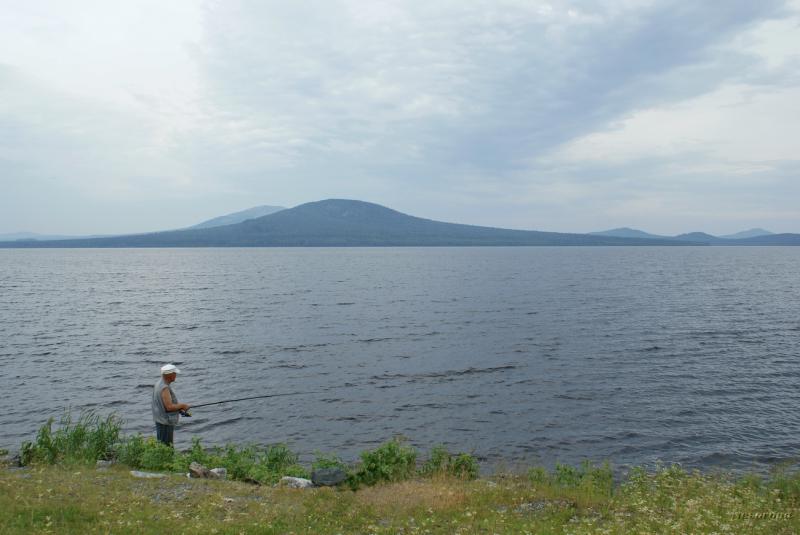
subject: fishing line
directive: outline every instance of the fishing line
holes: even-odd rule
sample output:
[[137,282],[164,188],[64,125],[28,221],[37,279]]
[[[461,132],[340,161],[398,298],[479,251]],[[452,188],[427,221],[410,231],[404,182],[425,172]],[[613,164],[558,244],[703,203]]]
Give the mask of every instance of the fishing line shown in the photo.
[[192,409],[196,408],[228,403],[257,399],[276,397],[310,394],[320,393],[324,393],[324,391],[305,391],[303,392],[299,392],[285,393],[260,395],[226,400],[222,400],[213,402],[191,405]]

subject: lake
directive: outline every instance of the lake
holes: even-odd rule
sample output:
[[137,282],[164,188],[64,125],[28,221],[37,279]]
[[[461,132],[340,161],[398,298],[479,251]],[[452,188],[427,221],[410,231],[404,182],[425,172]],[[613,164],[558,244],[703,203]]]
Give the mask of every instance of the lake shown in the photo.
[[149,401],[161,364],[175,362],[183,371],[173,386],[181,401],[199,403],[272,393],[303,392],[307,394],[198,408],[176,432],[176,446],[185,448],[196,435],[209,445],[229,442],[286,443],[307,458],[317,451],[338,453],[347,460],[399,433],[424,450],[438,443],[477,455],[486,465],[610,460],[615,465],[679,462],[691,467],[760,468],[794,458],[800,450],[800,276],[800,248],[622,247],[521,247],[517,248],[389,248],[0,250],[0,447],[16,449],[50,416],[57,416],[67,407],[119,413],[129,432],[153,433]]

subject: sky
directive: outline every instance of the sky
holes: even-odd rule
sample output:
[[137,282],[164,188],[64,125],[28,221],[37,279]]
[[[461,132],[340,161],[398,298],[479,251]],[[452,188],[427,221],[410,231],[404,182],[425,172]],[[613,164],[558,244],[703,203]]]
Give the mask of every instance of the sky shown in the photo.
[[669,235],[700,230],[721,235],[759,226],[778,233],[800,231],[800,0],[700,2],[693,0],[501,0],[315,1],[229,0],[27,1],[0,0],[0,234],[22,231],[65,234],[123,233],[177,228],[261,204],[288,206],[329,198],[361,199],[430,219],[510,228],[586,232],[626,226]]

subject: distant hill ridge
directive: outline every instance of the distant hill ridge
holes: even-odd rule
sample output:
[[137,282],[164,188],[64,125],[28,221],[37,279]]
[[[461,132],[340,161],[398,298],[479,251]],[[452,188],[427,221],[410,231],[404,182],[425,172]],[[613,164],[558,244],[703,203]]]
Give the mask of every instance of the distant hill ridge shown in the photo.
[[[187,228],[191,229],[200,228],[208,228],[238,223],[248,219],[252,219],[280,211],[286,209],[283,207],[263,205],[213,218]],[[24,232],[20,232],[0,234],[0,242],[22,240],[33,240],[44,241],[65,240],[86,239],[91,238],[115,236],[116,235],[86,235],[82,236],[60,235],[49,235],[22,231]]]
[[186,247],[359,246],[470,246],[495,245],[680,245],[675,242],[548,232],[513,230],[440,222],[407,215],[383,206],[362,201],[339,199],[330,199],[305,204],[231,225],[94,239],[45,242],[17,242],[12,245],[0,243],[1,247]]
[[0,242],[22,240],[59,240],[70,239],[89,238],[102,237],[106,235],[77,236],[71,235],[58,235],[42,234],[31,232],[21,231],[23,232],[6,233],[0,234]]
[[636,238],[659,239],[670,239],[669,237],[652,234],[639,230],[626,227],[619,228],[603,231],[588,233],[591,235],[610,236],[615,237]]
[[589,233],[595,235],[622,237],[634,237],[656,239],[663,239],[695,242],[711,244],[727,244],[731,240],[738,240],[750,238],[760,238],[766,236],[778,236],[770,231],[758,228],[751,229],[734,234],[722,236],[715,236],[702,232],[694,232],[682,234],[675,236],[667,236],[651,234],[643,231],[625,227],[603,231]]
[[253,219],[274,213],[286,209],[283,207],[263,205],[225,215],[213,218],[187,228],[194,229],[210,228],[218,226],[222,226],[239,223],[246,220]]
[[[227,225],[100,238],[46,241],[2,242],[1,247],[299,247],[352,246],[582,246],[675,245],[800,245],[800,234],[759,236],[736,240],[718,238],[702,233],[693,233],[674,238],[651,235],[630,229],[616,229],[628,232],[628,236],[618,236],[515,230],[441,222],[412,216],[369,202],[341,199],[329,199],[305,204]],[[242,217],[243,211],[233,215]]]
[[751,238],[770,235],[774,235],[774,233],[765,229],[757,228],[747,230],[739,232],[734,234],[718,236],[721,238],[728,239],[738,239]]

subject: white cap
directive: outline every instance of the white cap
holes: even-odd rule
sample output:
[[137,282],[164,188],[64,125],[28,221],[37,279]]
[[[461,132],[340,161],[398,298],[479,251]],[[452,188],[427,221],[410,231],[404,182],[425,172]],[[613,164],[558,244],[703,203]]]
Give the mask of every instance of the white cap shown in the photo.
[[180,370],[174,365],[172,364],[168,364],[161,367],[161,374],[164,375],[175,373],[176,374],[180,374]]

